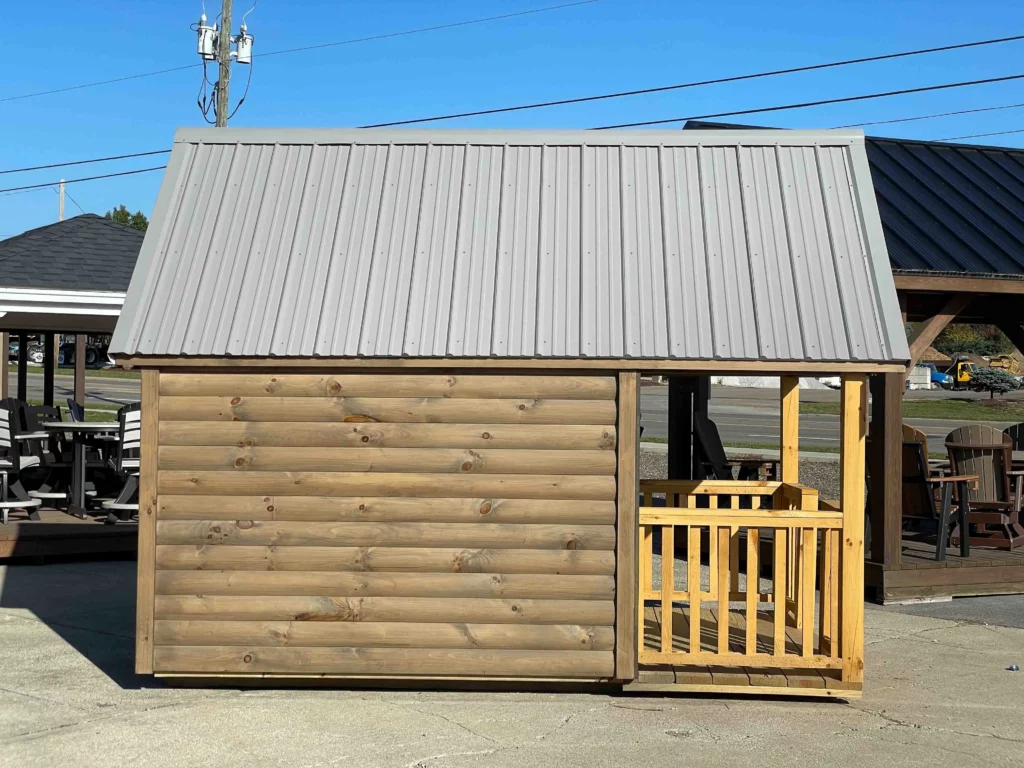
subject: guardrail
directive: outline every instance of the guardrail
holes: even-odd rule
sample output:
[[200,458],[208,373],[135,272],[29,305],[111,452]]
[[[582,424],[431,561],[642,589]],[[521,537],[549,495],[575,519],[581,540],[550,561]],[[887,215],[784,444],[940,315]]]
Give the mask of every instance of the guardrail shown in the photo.
[[[843,669],[842,607],[842,549],[844,516],[833,504],[819,510],[818,491],[798,485],[763,481],[641,481],[643,504],[640,510],[639,657],[640,664],[698,665],[788,669]],[[676,585],[676,558],[685,549],[685,588]],[[844,607],[861,615],[856,626],[862,626],[863,602]],[[655,539],[660,537],[660,562],[655,573]],[[705,566],[709,577],[706,588],[701,583]],[[654,506],[663,494],[666,506]],[[863,567],[862,563],[847,563],[846,567]]]

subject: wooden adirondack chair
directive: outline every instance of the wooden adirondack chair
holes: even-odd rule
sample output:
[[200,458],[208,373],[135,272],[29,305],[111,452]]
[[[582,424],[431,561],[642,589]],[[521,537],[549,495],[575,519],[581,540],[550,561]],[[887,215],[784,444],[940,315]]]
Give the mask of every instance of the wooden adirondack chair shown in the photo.
[[990,426],[979,424],[973,424],[953,430],[945,440],[953,473],[959,475],[978,475],[976,490],[966,491],[969,508],[968,523],[975,526],[974,533],[967,534],[961,527],[954,535],[954,541],[961,536],[968,535],[971,545],[1012,549],[1024,543],[1024,529],[1019,520],[1022,496],[1022,476],[1016,475],[1011,488],[1012,455],[1013,443],[1011,437]]
[[909,424],[903,422],[902,427],[902,438],[904,442],[917,442],[921,443],[924,456],[930,474],[943,473],[949,468],[949,463],[947,459],[931,459],[928,444],[928,439],[925,433]]
[[[972,480],[959,476],[933,474],[927,460],[927,444],[923,433],[918,433],[922,440],[907,440],[908,427],[904,424],[904,439],[902,445],[902,519],[904,526],[920,529],[926,525],[934,524],[936,528],[936,561],[945,561],[947,544],[950,538],[950,526],[953,513],[957,514],[959,528],[964,529],[967,523],[967,507],[961,504],[952,505],[952,491],[958,483],[961,487]],[[961,543],[961,555],[966,558],[969,554],[968,539],[963,539]],[[941,489],[940,497],[936,499],[936,491]],[[967,490],[961,490],[959,495],[963,495]]]

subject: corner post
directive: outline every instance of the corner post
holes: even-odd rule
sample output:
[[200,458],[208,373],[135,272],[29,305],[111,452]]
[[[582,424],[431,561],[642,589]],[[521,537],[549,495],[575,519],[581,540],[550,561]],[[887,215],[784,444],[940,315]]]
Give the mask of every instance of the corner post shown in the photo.
[[639,374],[635,372],[620,372],[618,380],[617,466],[616,614],[615,679],[633,681],[637,677],[638,654],[638,518],[638,481]]
[[799,482],[799,378],[795,376],[783,376],[780,380],[780,478],[781,482],[795,484]]
[[867,397],[866,376],[862,374],[847,374],[842,377],[840,437],[840,488],[843,523],[841,562],[842,573],[841,592],[841,645],[844,681],[858,683],[863,681],[864,625],[864,554],[865,458],[867,423]]
[[142,374],[141,425],[138,554],[137,568],[136,649],[135,670],[137,674],[152,674],[154,670],[155,565],[157,510],[158,500],[157,489],[158,432],[159,424],[159,370],[143,369]]
[[7,332],[3,332],[1,341],[4,361],[2,373],[0,373],[0,399],[7,399],[9,396],[9,386],[10,382],[9,371],[9,352],[10,334]]
[[24,331],[19,331],[19,338],[18,367],[17,374],[17,399],[23,401],[27,401],[27,379],[28,357],[28,334]]

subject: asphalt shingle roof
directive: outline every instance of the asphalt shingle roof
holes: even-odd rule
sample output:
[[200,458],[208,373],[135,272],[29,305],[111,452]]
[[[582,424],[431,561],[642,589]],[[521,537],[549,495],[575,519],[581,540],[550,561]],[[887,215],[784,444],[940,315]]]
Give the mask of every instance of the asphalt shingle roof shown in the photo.
[[84,214],[60,222],[33,229],[0,242],[0,287],[123,292],[127,291],[145,234],[94,214]]

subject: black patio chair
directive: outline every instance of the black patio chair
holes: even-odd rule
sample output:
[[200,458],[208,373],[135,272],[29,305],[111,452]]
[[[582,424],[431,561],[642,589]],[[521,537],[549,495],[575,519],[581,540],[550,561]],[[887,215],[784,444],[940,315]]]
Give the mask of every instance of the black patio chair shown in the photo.
[[102,507],[109,512],[105,522],[109,524],[129,520],[138,513],[138,502],[141,437],[141,403],[134,403],[122,407],[118,412],[119,431],[118,440],[114,445],[108,465],[122,479],[123,485],[115,500],[103,502]]
[[22,509],[27,512],[30,520],[40,520],[37,508],[41,505],[41,501],[30,497],[23,484],[23,472],[40,465],[40,459],[30,451],[25,451],[25,446],[33,439],[39,439],[39,435],[27,434],[22,427],[22,402],[14,398],[0,399],[0,472],[2,476],[0,480],[0,517],[5,525],[8,521],[8,513],[10,509]]
[[1020,423],[1007,428],[1003,432],[1004,434],[1009,436],[1013,445],[1012,450],[1016,451],[1020,451],[1024,450],[1024,423]]
[[68,412],[72,421],[79,422],[85,421],[85,413],[84,406],[73,399],[69,397],[66,401],[68,406]]
[[64,433],[47,431],[42,427],[46,422],[63,422],[62,410],[57,406],[35,406],[25,404],[22,409],[22,423],[27,433],[36,437],[26,441],[26,446],[39,460],[39,473],[42,477],[35,489],[29,491],[29,496],[36,499],[53,502],[56,507],[62,502],[67,503],[71,468],[72,464],[70,451]]
[[738,480],[759,480],[762,469],[773,478],[777,479],[779,461],[770,459],[729,459],[726,454],[717,425],[703,413],[695,413],[693,420],[693,432],[695,440],[695,447],[705,475],[702,479],[733,480],[733,469],[738,468]]

